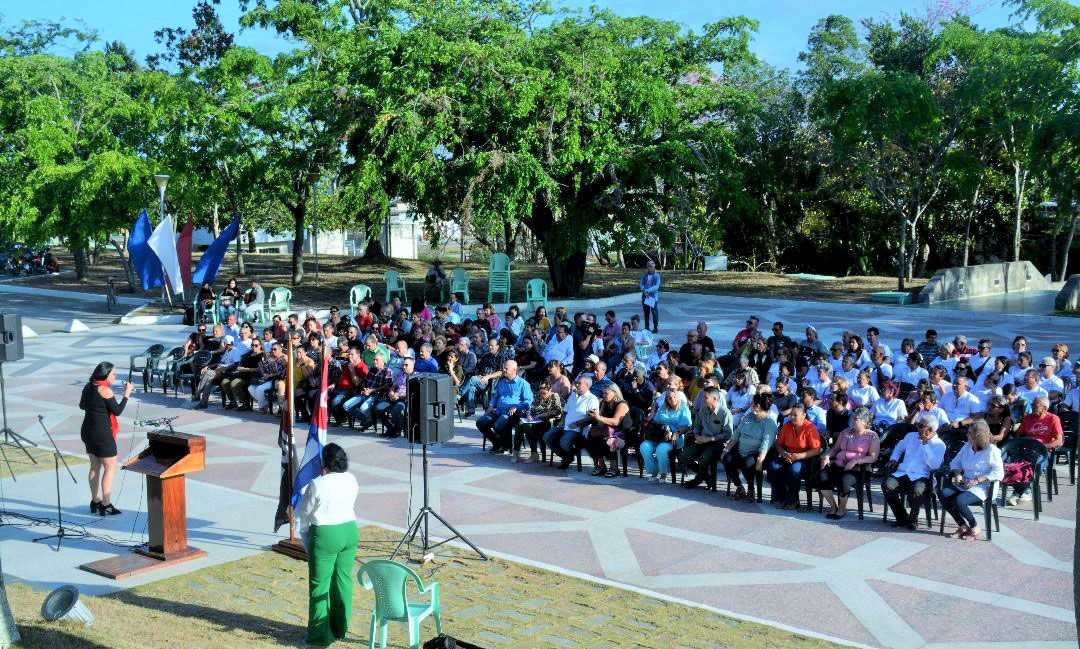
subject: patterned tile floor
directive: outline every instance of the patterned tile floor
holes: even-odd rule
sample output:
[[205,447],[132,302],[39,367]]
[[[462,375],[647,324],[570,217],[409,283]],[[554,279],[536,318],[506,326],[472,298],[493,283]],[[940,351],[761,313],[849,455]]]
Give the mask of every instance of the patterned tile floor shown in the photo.
[[[563,473],[545,466],[510,464],[506,457],[493,458],[480,451],[480,439],[471,420],[458,425],[455,441],[431,449],[431,505],[477,545],[521,559],[707,605],[723,611],[866,645],[911,649],[945,647],[1075,647],[1077,638],[1071,597],[1075,491],[1066,479],[1037,524],[1028,509],[1002,509],[1002,526],[991,542],[961,543],[925,530],[898,533],[880,522],[881,495],[875,489],[875,513],[860,521],[827,522],[818,514],[779,512],[767,506],[731,502],[722,495],[646,483],[635,477],[605,480],[572,470]],[[846,305],[744,298],[665,295],[661,305],[663,335],[679,342],[696,319],[706,320],[711,337],[725,345],[751,313],[761,316],[763,324],[781,319],[790,335],[813,323],[828,343],[847,327],[859,331],[874,323],[894,350],[902,336],[918,338],[931,325],[948,341],[955,333],[992,338],[997,349],[1006,350],[1016,332],[1028,335],[1030,348],[1041,355],[1056,341],[1076,343],[1080,322],[1070,319],[866,305]],[[35,418],[40,411],[63,448],[79,452],[77,395],[94,364],[109,359],[124,368],[128,354],[139,352],[152,342],[182,340],[180,326],[99,328],[91,335],[48,335],[27,342],[27,359],[4,366],[11,426],[35,441],[42,437]],[[121,419],[120,452],[144,438],[141,430],[132,432],[133,420],[178,414],[177,429],[208,437],[208,468],[193,479],[262,496],[252,501],[270,521],[280,472],[275,423],[262,415],[180,409],[185,400],[140,391]],[[409,445],[335,428],[329,436],[347,448],[361,485],[359,518],[403,529],[420,503],[420,457]],[[629,301],[613,308],[624,318],[638,309]]]

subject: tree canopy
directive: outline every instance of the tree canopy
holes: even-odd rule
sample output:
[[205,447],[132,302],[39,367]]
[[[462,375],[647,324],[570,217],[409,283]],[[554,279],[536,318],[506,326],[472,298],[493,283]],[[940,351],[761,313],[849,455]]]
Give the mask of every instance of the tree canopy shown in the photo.
[[319,202],[323,223],[366,233],[368,259],[382,259],[377,235],[395,198],[410,203],[434,239],[450,224],[511,255],[526,236],[544,253],[555,295],[579,293],[589,252],[681,253],[676,262],[693,268],[703,255],[723,251],[744,267],[838,274],[896,272],[900,282],[938,266],[1025,257],[1064,275],[1075,228],[1080,9],[1064,0],[1013,0],[1014,24],[987,31],[972,16],[935,12],[886,18],[826,16],[809,32],[799,71],[772,68],[751,55],[757,23],[736,15],[693,30],[672,21],[601,10],[569,11],[535,0],[241,0],[241,28],[264,27],[288,44],[274,57],[241,45],[216,14],[222,0],[197,0],[190,25],[163,26],[154,33],[163,50],[140,59],[122,42],[101,43],[89,26],[43,21],[7,27],[0,35],[0,221],[8,236],[33,242],[60,236],[82,262],[88,246],[130,226],[139,209],[155,203],[151,174],[170,173],[169,211],[210,226],[220,207],[243,215],[245,229],[293,233],[293,283],[303,283],[303,251],[316,177],[322,178]]

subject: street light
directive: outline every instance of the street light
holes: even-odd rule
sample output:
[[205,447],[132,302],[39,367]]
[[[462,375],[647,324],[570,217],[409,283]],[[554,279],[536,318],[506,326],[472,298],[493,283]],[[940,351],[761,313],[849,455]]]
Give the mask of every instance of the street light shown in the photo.
[[[153,179],[159,191],[159,222],[165,218],[165,192],[170,176],[162,174],[154,174]],[[171,293],[168,286],[168,282],[166,282],[163,291],[170,305],[172,304]],[[175,228],[173,234],[175,240]]]
[[321,175],[319,171],[310,171],[307,176],[308,180],[313,186],[312,196],[314,225],[314,235],[312,239],[312,245],[315,258],[315,283],[318,288],[320,284],[319,275],[318,229],[317,196],[319,182]]

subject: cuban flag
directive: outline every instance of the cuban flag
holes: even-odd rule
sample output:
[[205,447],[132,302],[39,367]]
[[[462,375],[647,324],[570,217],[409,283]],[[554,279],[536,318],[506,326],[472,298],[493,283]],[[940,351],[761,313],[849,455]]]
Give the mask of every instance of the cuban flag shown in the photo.
[[318,401],[312,414],[311,423],[302,461],[296,474],[291,502],[294,510],[298,507],[301,499],[302,491],[310,482],[321,474],[322,466],[321,454],[326,440],[328,421],[328,366],[330,354],[329,348],[324,348],[322,355],[322,367],[321,384]]

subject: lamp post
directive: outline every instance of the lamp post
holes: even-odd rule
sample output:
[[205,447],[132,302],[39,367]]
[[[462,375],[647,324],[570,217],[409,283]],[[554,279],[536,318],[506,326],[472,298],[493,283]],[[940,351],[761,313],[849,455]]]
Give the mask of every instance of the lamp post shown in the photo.
[[[154,174],[153,179],[159,191],[159,222],[165,218],[165,192],[170,176],[162,174]],[[168,281],[165,281],[163,289],[163,293],[166,300],[172,305],[171,293],[168,285]],[[174,238],[175,240],[175,231],[173,231]]]
[[317,171],[312,171],[308,173],[308,181],[313,185],[312,194],[312,202],[314,225],[313,227],[312,248],[315,258],[315,283],[318,288],[320,284],[319,273],[318,229],[317,196],[321,174]]

